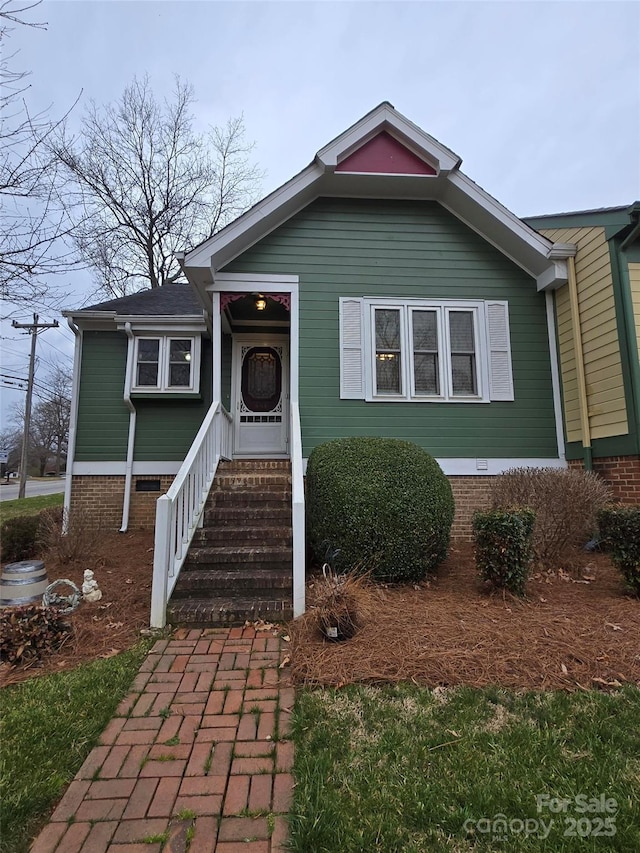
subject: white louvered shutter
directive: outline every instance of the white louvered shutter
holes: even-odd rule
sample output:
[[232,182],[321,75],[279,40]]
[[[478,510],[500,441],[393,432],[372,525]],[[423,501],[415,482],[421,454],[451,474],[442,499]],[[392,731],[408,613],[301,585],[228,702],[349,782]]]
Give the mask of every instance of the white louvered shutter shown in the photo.
[[365,395],[364,382],[363,355],[363,328],[362,299],[340,298],[340,399],[364,399]]
[[508,302],[499,301],[486,303],[487,336],[489,349],[490,400],[495,401],[514,401],[514,396],[509,332]]

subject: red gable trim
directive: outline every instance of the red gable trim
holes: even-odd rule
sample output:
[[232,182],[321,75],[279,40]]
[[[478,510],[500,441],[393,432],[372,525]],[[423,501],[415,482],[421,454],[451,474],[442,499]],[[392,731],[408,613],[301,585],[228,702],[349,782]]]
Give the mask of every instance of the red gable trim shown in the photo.
[[436,175],[436,171],[384,130],[345,159],[336,166],[335,172],[393,174]]

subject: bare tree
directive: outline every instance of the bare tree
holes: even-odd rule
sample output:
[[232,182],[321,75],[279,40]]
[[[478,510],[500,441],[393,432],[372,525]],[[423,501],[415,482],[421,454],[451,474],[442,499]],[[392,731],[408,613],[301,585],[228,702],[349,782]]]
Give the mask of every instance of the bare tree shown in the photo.
[[[38,401],[34,406],[31,414],[29,435],[28,454],[30,464],[38,467],[40,476],[44,475],[49,461],[53,459],[56,473],[60,473],[63,461],[67,454],[71,408],[71,394],[72,376],[68,369],[57,364],[48,378],[46,391],[40,387],[36,394]],[[22,447],[22,429],[24,422],[24,405],[19,405],[14,407],[11,419],[17,430],[7,433],[7,439],[12,446]]]
[[51,120],[46,111],[31,115],[26,100],[29,72],[15,70],[12,66],[15,56],[5,48],[15,24],[44,30],[46,24],[26,21],[24,15],[40,5],[40,1],[26,4],[5,0],[0,3],[0,44],[4,47],[0,59],[0,293],[7,302],[22,305],[45,299],[49,305],[54,293],[49,276],[68,271],[76,263],[63,241],[69,232],[70,224],[57,192],[58,163],[48,143],[63,120]]
[[159,102],[151,90],[149,78],[134,79],[117,102],[99,108],[93,101],[85,112],[81,132],[76,139],[61,137],[54,148],[66,175],[77,216],[75,239],[80,258],[94,268],[99,289],[110,296],[120,296],[148,287],[155,288],[177,280],[181,274],[175,252],[191,248],[244,210],[255,198],[261,174],[250,161],[252,145],[246,142],[242,118],[231,119],[224,128],[212,128],[208,138],[194,131],[191,109],[194,98],[192,87],[176,77],[172,98]]

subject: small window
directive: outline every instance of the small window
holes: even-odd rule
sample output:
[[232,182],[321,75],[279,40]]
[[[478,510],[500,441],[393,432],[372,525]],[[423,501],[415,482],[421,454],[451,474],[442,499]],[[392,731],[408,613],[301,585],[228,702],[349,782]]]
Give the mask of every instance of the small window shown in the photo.
[[169,339],[169,370],[168,387],[190,388],[192,383],[191,374],[192,344],[192,339]]
[[402,394],[402,367],[400,310],[392,309],[375,309],[376,367],[376,394]]
[[200,337],[136,337],[134,349],[134,362],[135,366],[132,391],[137,392],[182,393],[199,391],[199,369]]
[[159,383],[159,363],[160,339],[140,339],[138,342],[136,376],[136,385],[146,387],[158,387]]

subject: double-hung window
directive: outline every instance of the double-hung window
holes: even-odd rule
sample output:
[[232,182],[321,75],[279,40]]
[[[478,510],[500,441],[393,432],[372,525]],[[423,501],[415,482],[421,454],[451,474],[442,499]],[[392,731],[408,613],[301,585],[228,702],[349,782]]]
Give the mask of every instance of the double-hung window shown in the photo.
[[507,304],[503,302],[448,300],[422,300],[358,299],[342,298],[341,303],[341,397],[372,401],[455,402],[484,402],[513,399]]
[[197,393],[199,389],[199,372],[200,338],[187,336],[174,337],[164,336],[137,336],[134,344],[132,392],[163,393]]

